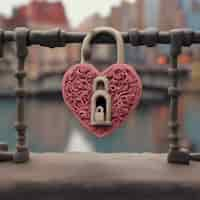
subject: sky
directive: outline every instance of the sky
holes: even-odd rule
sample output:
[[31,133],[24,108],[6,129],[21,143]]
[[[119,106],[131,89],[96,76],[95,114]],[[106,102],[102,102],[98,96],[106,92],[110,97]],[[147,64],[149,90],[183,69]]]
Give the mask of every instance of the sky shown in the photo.
[[[110,10],[111,6],[115,5],[119,5],[122,0],[59,0],[63,2],[66,9],[66,11],[71,23],[73,26],[77,26],[84,18],[91,15],[92,13],[97,12],[104,16],[108,15]],[[23,4],[27,4],[30,0],[3,0],[3,1],[0,5],[0,13],[7,14],[5,15],[10,15],[13,7],[16,6]],[[127,0],[126,1],[132,2],[135,0]],[[57,1],[55,0],[48,0],[51,1]]]

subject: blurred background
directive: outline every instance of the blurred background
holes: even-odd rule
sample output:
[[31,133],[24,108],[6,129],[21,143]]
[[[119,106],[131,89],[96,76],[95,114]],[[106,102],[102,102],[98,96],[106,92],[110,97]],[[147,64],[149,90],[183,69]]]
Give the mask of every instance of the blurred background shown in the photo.
[[[167,94],[167,89],[170,84],[170,80],[167,75],[167,70],[170,66],[169,59],[169,45],[159,45],[153,48],[126,46],[126,63],[132,64],[137,70],[143,80],[144,90],[141,103],[124,124],[111,135],[102,139],[98,139],[84,129],[64,105],[61,94],[61,81],[65,70],[75,63],[80,62],[80,44],[71,44],[63,48],[52,49],[36,46],[30,47],[29,55],[26,62],[26,69],[27,73],[26,86],[29,92],[26,102],[26,122],[28,126],[28,142],[32,151],[37,152],[91,151],[104,152],[166,152],[168,147],[168,140],[169,98]],[[58,27],[66,31],[77,32],[86,32],[98,26],[110,26],[122,31],[127,31],[131,28],[143,29],[149,27],[154,27],[160,30],[167,30],[185,27],[196,30],[200,29],[200,0],[119,0],[59,0],[55,1],[45,0],[6,0],[0,6],[0,27],[6,29],[13,29],[17,26],[24,26],[34,29],[44,30]],[[180,132],[182,145],[194,151],[200,151],[200,136],[199,132],[200,114],[200,46],[194,45],[190,48],[184,48],[178,59],[182,73],[180,83],[181,88],[185,88],[184,94],[180,97],[179,106],[179,117],[181,124]],[[6,44],[5,56],[0,62],[0,140],[8,143],[11,149],[15,149],[16,132],[13,126],[16,116],[16,106],[14,90],[17,85],[13,75],[16,68],[15,43]],[[92,62],[102,70],[116,59],[114,45],[95,45],[93,49]]]

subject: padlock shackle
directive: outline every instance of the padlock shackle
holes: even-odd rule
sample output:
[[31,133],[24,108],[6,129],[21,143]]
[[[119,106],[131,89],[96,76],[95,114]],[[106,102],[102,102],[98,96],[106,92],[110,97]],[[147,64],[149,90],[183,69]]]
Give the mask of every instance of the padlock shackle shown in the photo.
[[86,61],[86,57],[90,57],[91,53],[91,43],[92,39],[98,35],[103,34],[108,34],[112,36],[115,39],[117,48],[117,64],[123,64],[125,59],[124,58],[124,53],[125,51],[123,39],[121,33],[115,29],[110,27],[97,27],[88,33],[85,37],[82,44],[81,53],[81,64],[87,63]]

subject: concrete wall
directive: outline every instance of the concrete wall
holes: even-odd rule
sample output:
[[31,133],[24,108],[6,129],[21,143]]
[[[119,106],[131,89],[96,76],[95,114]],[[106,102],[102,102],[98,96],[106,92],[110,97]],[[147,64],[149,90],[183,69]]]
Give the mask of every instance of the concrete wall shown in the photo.
[[110,154],[80,153],[51,154],[32,154],[29,162],[24,164],[4,163],[0,163],[0,199],[5,200],[9,200],[13,199],[18,200],[62,200],[66,199],[73,200],[87,199],[96,200],[149,200],[200,200],[200,178],[199,173],[200,167],[200,163],[196,162],[191,162],[190,166],[170,164],[167,163],[165,154]]

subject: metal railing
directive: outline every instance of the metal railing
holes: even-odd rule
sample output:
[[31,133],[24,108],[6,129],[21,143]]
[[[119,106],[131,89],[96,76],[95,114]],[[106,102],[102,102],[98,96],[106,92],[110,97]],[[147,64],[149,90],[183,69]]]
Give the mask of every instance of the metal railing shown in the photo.
[[[24,79],[26,75],[24,68],[24,64],[25,60],[28,55],[28,47],[32,45],[38,45],[51,48],[59,47],[63,47],[69,43],[82,43],[86,33],[77,33],[65,32],[59,29],[56,29],[48,31],[40,31],[30,30],[26,28],[20,27],[12,31],[8,31],[0,30],[0,57],[3,57],[4,44],[8,42],[15,42],[16,46],[18,65],[16,74],[17,84],[16,94],[17,102],[17,121],[15,125],[17,132],[17,140],[16,151],[15,153],[7,152],[7,149],[5,145],[0,145],[0,161],[14,160],[16,162],[24,162],[29,160],[29,150],[26,144],[26,126],[24,120],[25,119],[24,112],[24,106],[25,104],[24,100],[26,93],[24,85]],[[158,31],[155,29],[148,29],[140,31],[136,29],[121,33],[125,43],[129,43],[134,46],[139,46],[143,45],[149,47],[153,47],[159,44],[166,44],[170,45],[171,68],[168,71],[172,79],[171,87],[168,88],[168,92],[170,99],[170,115],[169,126],[170,130],[169,137],[170,145],[169,143],[168,162],[170,163],[189,164],[190,160],[200,160],[200,154],[194,154],[190,153],[186,150],[181,149],[179,145],[179,136],[178,132],[179,128],[178,117],[178,102],[181,91],[178,87],[180,71],[178,65],[178,57],[182,50],[182,47],[200,43],[200,31],[193,31],[189,29],[175,29],[168,32],[166,31]],[[94,39],[92,43],[114,43],[115,41],[111,36],[102,34]]]

